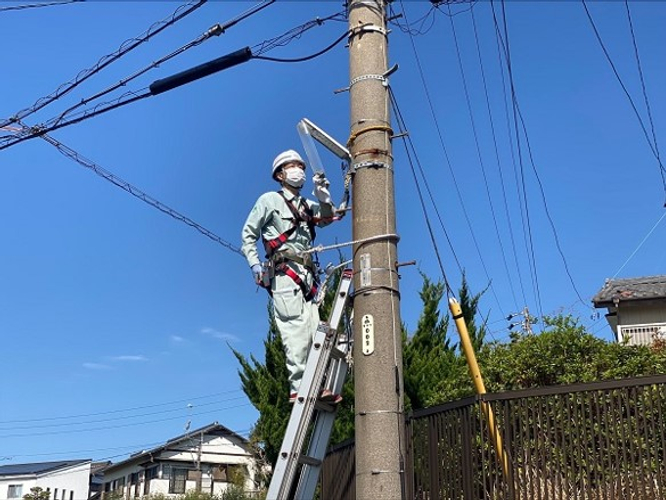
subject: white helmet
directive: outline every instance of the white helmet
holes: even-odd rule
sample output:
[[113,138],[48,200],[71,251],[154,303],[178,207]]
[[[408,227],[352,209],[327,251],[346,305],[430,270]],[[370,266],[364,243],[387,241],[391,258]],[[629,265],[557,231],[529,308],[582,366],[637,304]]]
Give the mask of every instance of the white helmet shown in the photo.
[[288,150],[281,153],[274,159],[272,169],[272,175],[273,179],[276,179],[276,174],[281,168],[284,165],[291,162],[299,162],[305,166],[305,163],[300,155],[297,151],[293,150]]

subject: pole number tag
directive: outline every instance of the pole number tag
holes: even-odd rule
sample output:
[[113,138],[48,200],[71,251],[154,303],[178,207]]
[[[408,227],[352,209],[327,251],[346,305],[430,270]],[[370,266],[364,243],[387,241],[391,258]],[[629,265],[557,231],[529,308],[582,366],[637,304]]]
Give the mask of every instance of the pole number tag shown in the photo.
[[365,355],[371,355],[374,351],[374,320],[372,315],[367,314],[362,317],[362,353]]

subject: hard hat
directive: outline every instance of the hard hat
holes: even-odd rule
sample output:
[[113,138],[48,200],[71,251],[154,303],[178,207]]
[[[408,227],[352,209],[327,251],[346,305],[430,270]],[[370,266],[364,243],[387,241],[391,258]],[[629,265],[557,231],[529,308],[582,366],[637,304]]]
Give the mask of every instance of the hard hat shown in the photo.
[[288,150],[281,153],[274,159],[272,169],[272,176],[275,180],[275,176],[282,166],[288,163],[293,162],[298,162],[305,165],[305,163],[300,155],[297,151],[293,150]]

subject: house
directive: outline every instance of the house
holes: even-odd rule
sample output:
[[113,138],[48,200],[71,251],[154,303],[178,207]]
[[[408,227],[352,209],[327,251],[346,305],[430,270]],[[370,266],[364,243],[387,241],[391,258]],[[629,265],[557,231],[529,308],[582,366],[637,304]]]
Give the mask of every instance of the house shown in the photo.
[[22,499],[24,494],[29,494],[32,487],[39,487],[48,492],[51,500],[87,500],[89,495],[89,486],[91,467],[91,459],[20,464],[12,464],[0,466],[0,500]]
[[254,455],[248,441],[244,438],[216,422],[172,439],[155,448],[134,453],[126,460],[113,464],[104,470],[104,485],[102,498],[110,497],[130,499],[156,494],[171,496],[180,495],[190,490],[199,490],[219,496],[231,484],[233,479],[240,477],[246,490],[252,491],[256,489],[255,482],[257,468]]
[[607,280],[602,289],[593,297],[592,302],[596,308],[607,308],[606,318],[609,324],[614,331],[618,342],[627,342],[631,345],[650,345],[656,340],[666,340],[666,275],[644,277]]

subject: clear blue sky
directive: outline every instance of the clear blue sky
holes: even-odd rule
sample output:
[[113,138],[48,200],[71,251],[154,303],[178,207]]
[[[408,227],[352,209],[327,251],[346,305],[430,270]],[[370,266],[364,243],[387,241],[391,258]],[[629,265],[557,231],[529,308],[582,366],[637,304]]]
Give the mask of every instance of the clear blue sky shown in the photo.
[[[258,416],[240,390],[236,363],[227,344],[261,359],[267,326],[266,296],[254,286],[244,259],[76,164],[41,139],[33,139],[0,151],[0,208],[3,239],[0,250],[0,333],[3,345],[0,384],[0,464],[76,458],[117,459],[182,433],[189,420],[193,428],[216,421],[245,434]],[[489,1],[476,3],[474,11],[500,159],[498,168],[470,12],[467,6],[456,6],[455,27],[487,183],[481,169],[446,7],[417,23],[431,8],[426,1],[393,2],[419,33],[414,39],[394,25],[390,37],[390,60],[401,67],[390,80],[448,235],[474,292],[492,286],[481,301],[494,340],[507,339],[506,315],[528,305],[533,314],[572,313],[600,337],[611,338],[606,322],[591,320],[590,299],[611,276],[629,277],[664,273],[666,223],[661,223],[623,268],[664,212],[665,195],[660,172],[629,103],[602,52],[580,2],[506,2],[506,10],[514,83],[536,166],[566,262],[583,302],[573,289],[559,255],[522,134],[524,180],[539,294],[535,293],[525,241],[526,211],[520,211],[521,170],[512,161],[502,80]],[[159,96],[153,97],[54,132],[53,137],[236,245],[245,217],[258,195],[275,187],[269,176],[272,158],[284,148],[301,148],[295,125],[306,116],[344,142],[349,135],[349,94],[332,92],[348,85],[347,53],[343,43],[320,58],[296,65],[255,60]],[[0,2],[0,31],[3,35],[0,119],[29,106],[176,10],[177,2],[93,2],[20,10],[1,10],[18,2]],[[108,67],[70,94],[24,120],[31,125],[46,122],[69,106],[131,74],[252,6],[251,2],[211,2]],[[341,2],[280,2],[127,85],[133,89],[240,48],[261,43],[311,19],[341,11]],[[394,141],[400,260],[417,260],[418,267],[402,268],[402,319],[413,330],[419,313],[420,270],[437,279],[440,274],[401,140]],[[666,68],[664,62],[666,2],[631,2],[631,12],[658,142],[666,129]],[[612,58],[649,129],[624,2],[589,2],[589,7]],[[276,57],[299,57],[322,49],[344,32],[346,23],[330,22],[267,54]],[[461,273],[433,208],[428,208],[437,242],[451,285],[458,287]],[[350,218],[320,233],[320,244],[351,240]],[[322,151],[336,199],[342,186],[335,158]],[[415,46],[429,92],[431,110],[414,54]],[[323,262],[338,261],[335,253],[320,256]],[[450,160],[450,169],[442,149],[440,133]],[[464,213],[450,171],[464,201]]]

